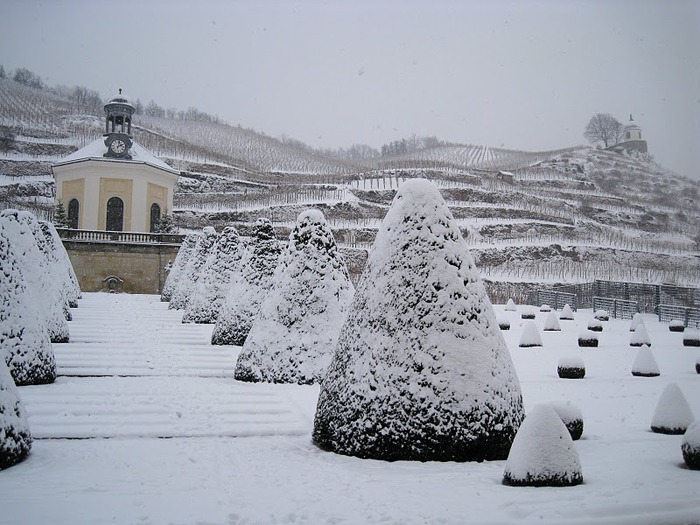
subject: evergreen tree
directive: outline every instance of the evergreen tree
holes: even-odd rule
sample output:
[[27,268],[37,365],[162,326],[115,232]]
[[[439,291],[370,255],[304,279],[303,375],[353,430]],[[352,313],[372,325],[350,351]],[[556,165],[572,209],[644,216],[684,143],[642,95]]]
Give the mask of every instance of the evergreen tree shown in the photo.
[[217,239],[218,235],[213,227],[204,227],[202,233],[202,235],[198,236],[196,244],[191,257],[187,261],[186,265],[182,274],[176,283],[175,288],[172,293],[168,308],[173,309],[184,310],[187,306],[191,295],[201,274],[202,269],[206,263],[209,254]]
[[242,346],[245,342],[252,325],[260,310],[261,305],[273,283],[273,277],[282,249],[281,243],[275,239],[273,227],[268,219],[261,218],[256,221],[245,257],[241,265],[241,270],[231,282],[213,332],[211,341],[213,345],[233,345]]
[[198,239],[201,234],[197,233],[191,233],[185,237],[173,263],[170,268],[169,272],[164,284],[161,296],[161,302],[169,302],[180,278],[183,273],[187,263],[194,252]]
[[239,355],[235,371],[235,378],[243,381],[308,384],[319,382],[323,377],[330,362],[353,292],[344,259],[338,250],[330,228],[320,210],[313,209],[301,213],[273,277],[274,283],[263,303]]
[[55,209],[53,219],[53,224],[58,228],[69,228],[69,223],[65,208],[61,200],[58,200]]
[[53,224],[44,221],[40,221],[40,225],[48,243],[52,245],[61,268],[64,274],[59,277],[64,285],[67,299],[70,308],[78,308],[77,300],[83,297],[76,274],[66,250]]
[[415,179],[402,183],[377,235],[346,322],[341,332],[333,361],[321,386],[312,439],[321,448],[343,454],[386,460],[421,460],[476,461],[506,458],[512,441],[523,417],[522,398],[518,379],[493,309],[458,226],[436,187],[427,180]]

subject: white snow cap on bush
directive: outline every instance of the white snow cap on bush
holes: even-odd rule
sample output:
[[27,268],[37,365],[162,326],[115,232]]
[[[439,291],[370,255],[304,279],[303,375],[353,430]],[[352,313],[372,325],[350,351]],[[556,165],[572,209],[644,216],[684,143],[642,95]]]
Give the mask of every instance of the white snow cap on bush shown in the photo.
[[519,382],[495,314],[455,220],[434,184],[426,180],[412,178],[401,185],[378,232],[336,349],[335,356],[321,387],[313,433],[314,442],[322,448],[343,454],[389,460],[465,460],[504,459],[522,419],[522,400]]
[[505,307],[505,311],[516,311],[517,309],[514,300],[511,298],[509,298]]
[[30,451],[32,440],[27,415],[12,377],[4,359],[0,359],[0,471],[20,461]]
[[572,310],[569,304],[565,304],[560,314],[559,319],[564,320],[572,320],[574,319],[574,315]]
[[177,286],[179,281],[182,277],[187,263],[192,256],[197,243],[198,238],[203,234],[199,233],[189,233],[184,239],[174,261],[171,266],[169,273],[164,284],[161,296],[161,301],[166,302],[170,301],[173,293]]
[[242,260],[246,251],[245,243],[234,227],[226,227],[219,236],[211,249],[196,285],[193,289],[182,319],[182,323],[213,323],[217,319],[230,283],[240,272]]
[[279,263],[274,276],[274,283],[263,303],[239,355],[234,376],[239,380],[306,384],[320,382],[325,374],[331,359],[354,292],[344,259],[338,250],[331,231],[321,211],[312,209],[301,213],[290,236],[288,246]]
[[580,408],[570,401],[557,401],[550,404],[565,425],[568,423],[578,420],[582,420],[582,412]]
[[534,486],[564,486],[580,484],[583,480],[580,461],[569,432],[562,420],[551,405],[537,405],[526,417],[513,442],[506,464],[504,475],[504,484]]
[[681,448],[684,459],[687,465],[692,469],[696,470],[700,469],[700,419],[690,424],[683,436],[681,444]]
[[519,345],[521,347],[529,347],[542,346],[542,339],[537,326],[533,320],[528,322],[524,323],[523,331],[520,338]]
[[576,368],[583,369],[585,368],[585,364],[583,360],[580,356],[574,355],[567,355],[559,358],[558,363],[558,368]]
[[637,326],[634,331],[631,335],[630,340],[630,346],[637,346],[646,345],[651,346],[651,341],[647,332],[646,327],[643,323]]
[[209,254],[217,239],[218,235],[213,227],[205,227],[202,231],[202,235],[198,236],[195,247],[192,254],[187,260],[184,270],[178,279],[170,301],[168,307],[170,309],[184,310],[186,308],[197,282],[201,275],[201,271],[206,263]]
[[682,391],[676,383],[669,383],[664,390],[660,397],[653,415],[651,425],[652,431],[657,432],[671,434],[681,434],[685,432],[689,424],[695,419],[692,411]]
[[43,312],[38,303],[41,299],[29,286],[25,273],[30,270],[22,265],[24,258],[17,253],[26,244],[25,240],[16,240],[17,235],[32,236],[28,229],[19,228],[16,219],[8,218],[4,211],[0,216],[0,302],[0,357],[7,365],[14,380],[17,385],[43,384],[54,382],[56,375],[56,366]]
[[544,331],[561,331],[561,327],[556,313],[557,312],[551,311],[546,318],[543,327]]
[[633,332],[637,329],[637,327],[641,325],[643,326],[644,324],[643,317],[641,313],[635,313],[631,322],[630,327],[630,331]]
[[635,375],[648,376],[656,375],[656,376],[660,375],[660,369],[650,347],[645,344],[641,346],[637,353],[636,357],[633,363],[631,372]]

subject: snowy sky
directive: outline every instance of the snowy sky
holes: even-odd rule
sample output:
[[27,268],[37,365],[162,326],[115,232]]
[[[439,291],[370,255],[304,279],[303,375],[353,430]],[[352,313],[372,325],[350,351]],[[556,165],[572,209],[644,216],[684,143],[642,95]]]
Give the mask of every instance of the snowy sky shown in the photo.
[[624,124],[632,113],[658,162],[683,174],[700,180],[700,2],[690,0],[562,1],[355,0],[245,1],[122,0],[109,2],[90,0],[0,0],[0,62],[8,72],[23,66],[40,75],[47,84],[83,85],[109,97],[122,87],[129,96],[183,110],[191,105],[225,120],[275,136],[285,134],[315,146],[346,147],[358,142],[375,146],[413,134],[432,135],[448,141],[517,149],[544,150],[584,143],[582,132],[591,114],[611,113]]

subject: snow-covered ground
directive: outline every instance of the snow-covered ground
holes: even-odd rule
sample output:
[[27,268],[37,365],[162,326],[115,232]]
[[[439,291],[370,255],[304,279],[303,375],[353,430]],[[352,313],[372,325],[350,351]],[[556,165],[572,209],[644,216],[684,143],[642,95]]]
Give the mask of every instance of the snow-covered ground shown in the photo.
[[[60,378],[52,385],[20,387],[35,441],[26,461],[0,472],[0,524],[59,524],[108,523],[126,524],[379,523],[457,523],[680,524],[700,522],[700,472],[685,468],[680,450],[682,436],[651,433],[650,424],[659,396],[669,382],[677,383],[700,419],[700,376],[694,372],[699,349],[682,347],[682,336],[650,316],[644,318],[661,375],[655,378],[633,377],[630,371],[638,350],[630,346],[629,320],[604,321],[599,348],[579,349],[575,341],[592,316],[590,309],[577,312],[574,321],[560,321],[562,332],[542,332],[543,347],[518,348],[524,325],[519,312],[507,312],[497,305],[497,316],[510,318],[512,328],[504,333],[521,382],[527,413],[537,403],[570,400],[583,411],[584,434],[575,444],[582,465],[584,484],[566,488],[520,488],[501,485],[505,462],[461,463],[381,462],[337,455],[319,450],[310,441],[318,386],[247,384],[232,379],[239,348],[209,346],[212,325],[180,324],[182,312],[172,311],[157,296],[85,294],[70,323],[71,343],[54,345]],[[587,370],[584,380],[558,379],[558,358],[568,355],[582,356]],[[541,330],[547,314],[538,312],[535,322]]]

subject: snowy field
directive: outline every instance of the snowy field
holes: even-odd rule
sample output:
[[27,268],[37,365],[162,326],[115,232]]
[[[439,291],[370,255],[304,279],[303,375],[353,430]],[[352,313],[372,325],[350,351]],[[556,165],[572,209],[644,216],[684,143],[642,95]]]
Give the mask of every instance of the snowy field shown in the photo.
[[[0,524],[191,524],[316,523],[448,524],[455,523],[678,524],[700,523],[700,472],[686,469],[680,451],[681,436],[653,434],[649,428],[659,395],[669,382],[677,383],[700,419],[700,376],[694,371],[699,349],[682,347],[682,334],[672,333],[652,315],[644,318],[662,376],[654,378],[633,377],[629,372],[638,350],[630,347],[629,319],[604,322],[599,348],[579,349],[575,341],[592,316],[590,309],[577,312],[574,321],[561,321],[562,332],[541,332],[543,348],[518,348],[523,326],[519,313],[496,306],[497,316],[511,319],[511,329],[504,333],[521,382],[527,413],[538,403],[569,400],[581,408],[584,419],[584,437],[574,443],[583,467],[584,484],[566,488],[518,488],[501,485],[505,461],[474,463],[381,462],[341,456],[319,450],[310,441],[318,387],[238,383],[232,376],[239,348],[209,346],[212,325],[181,325],[182,312],[170,311],[158,296],[85,294],[70,323],[71,343],[54,345],[60,378],[52,385],[20,387],[35,441],[26,461],[0,472]],[[586,378],[579,380],[558,379],[556,366],[561,355],[581,355],[586,365]],[[536,323],[541,329],[547,314],[537,312]]]

